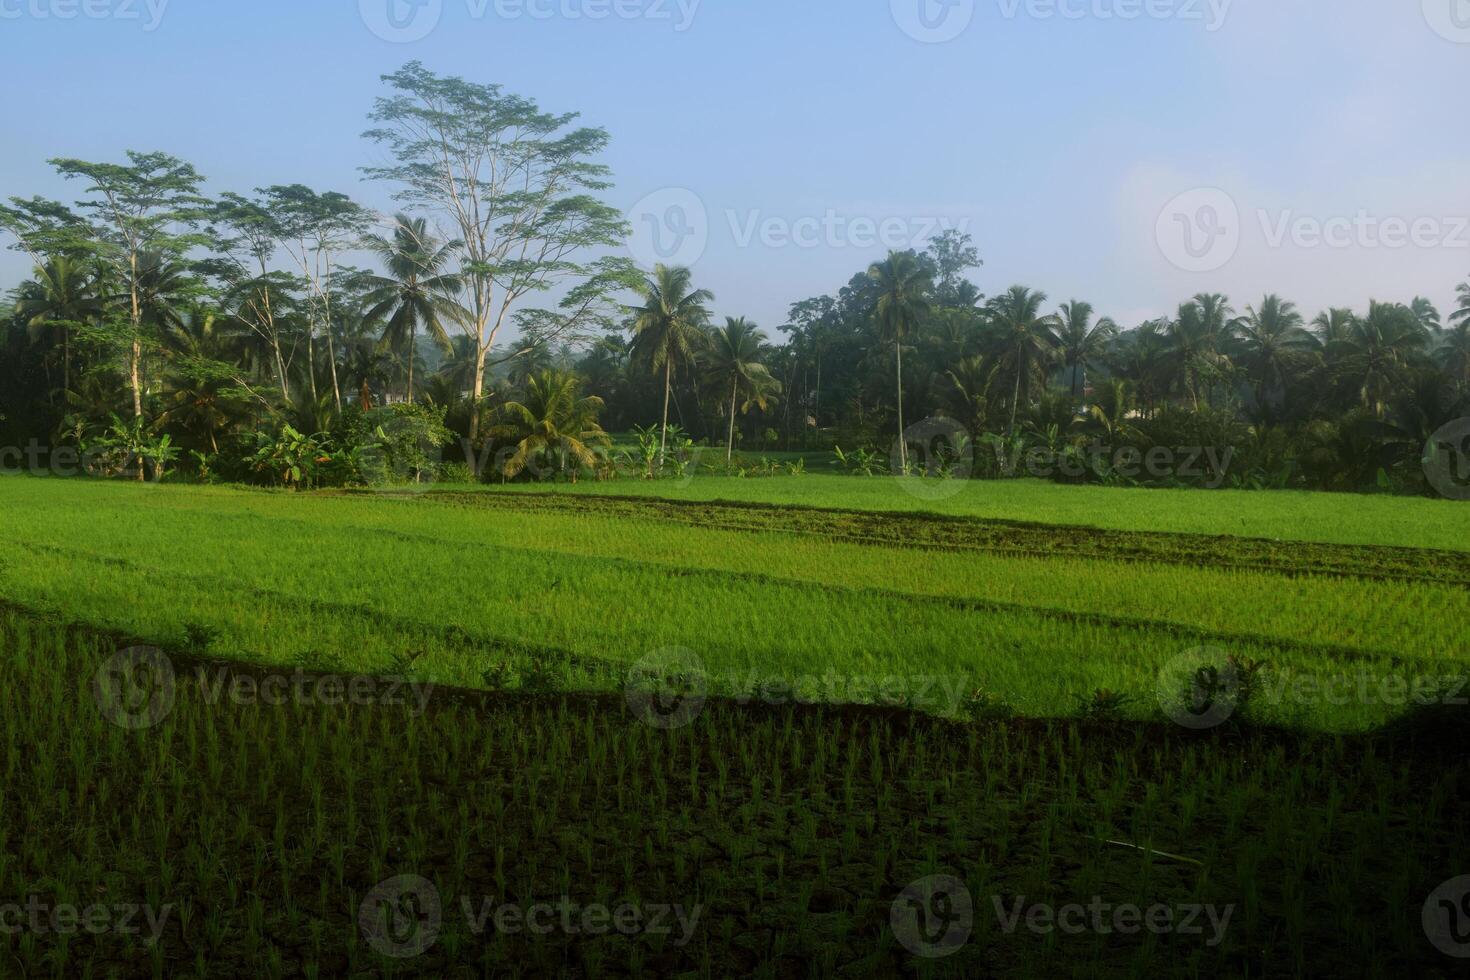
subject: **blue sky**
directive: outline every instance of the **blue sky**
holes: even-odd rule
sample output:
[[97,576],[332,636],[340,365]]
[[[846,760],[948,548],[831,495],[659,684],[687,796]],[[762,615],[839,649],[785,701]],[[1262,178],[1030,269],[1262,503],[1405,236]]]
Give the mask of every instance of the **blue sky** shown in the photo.
[[[434,70],[496,83],[610,130],[615,204],[623,208],[684,188],[702,210],[707,246],[691,257],[699,282],[716,291],[718,314],[748,314],[774,333],[791,301],[836,289],[886,249],[855,230],[888,221],[891,241],[949,225],[969,230],[987,263],[974,277],[988,294],[1019,281],[1045,290],[1055,302],[1084,298],[1130,327],[1203,289],[1226,291],[1240,308],[1276,290],[1308,311],[1423,294],[1448,307],[1457,282],[1470,277],[1470,134],[1462,108],[1470,83],[1470,0],[828,0],[458,0],[429,0],[409,26],[432,31],[406,44],[378,37],[386,0],[0,0],[0,62],[6,77],[0,195],[66,194],[44,162],[53,155],[112,160],[128,148],[166,150],[196,163],[214,192],[297,181],[390,209],[386,188],[363,182],[357,170],[376,152],[360,138],[382,74],[416,58]],[[0,254],[0,283],[11,284],[26,270],[22,255]],[[920,3],[947,42],[915,39]],[[786,238],[825,225],[802,245]],[[1198,253],[1179,252],[1186,233]]]

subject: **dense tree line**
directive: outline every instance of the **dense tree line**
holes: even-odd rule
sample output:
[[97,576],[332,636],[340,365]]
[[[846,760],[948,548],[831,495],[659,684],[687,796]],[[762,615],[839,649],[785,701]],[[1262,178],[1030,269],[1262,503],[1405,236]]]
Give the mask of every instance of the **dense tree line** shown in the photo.
[[[1420,459],[1433,432],[1470,412],[1470,282],[1445,318],[1424,298],[1308,314],[1274,293],[1239,310],[1222,294],[1199,293],[1172,316],[1123,329],[1081,299],[1060,303],[1021,285],[986,298],[970,278],[982,263],[968,236],[953,231],[859,271],[838,292],[794,303],[777,341],[743,317],[714,317],[715,299],[683,268],[640,270],[616,256],[628,229],[602,197],[611,177],[596,159],[608,136],[493,87],[435,75],[415,63],[386,78],[368,135],[388,161],[365,172],[392,187],[403,213],[378,217],[343,194],[290,185],[208,197],[193,166],[161,153],[130,153],[126,162],[51,161],[80,191],[76,202],[13,198],[0,209],[0,225],[33,260],[34,274],[12,291],[0,343],[0,445],[39,447],[33,460],[56,471],[53,448],[88,458],[90,469],[142,479],[170,471],[205,478],[310,485],[424,478],[540,479],[612,474],[609,432],[637,432],[634,473],[654,477],[689,466],[694,445],[712,447],[703,464],[744,473],[763,452],[832,450],[859,472],[944,468],[963,457],[966,475],[1005,476],[1026,452],[1077,462],[1062,478],[1108,482],[1191,482],[1179,473],[1131,476],[1111,465],[1118,448],[1228,447],[1234,486],[1425,490]],[[944,447],[911,445],[915,424],[949,420]]]

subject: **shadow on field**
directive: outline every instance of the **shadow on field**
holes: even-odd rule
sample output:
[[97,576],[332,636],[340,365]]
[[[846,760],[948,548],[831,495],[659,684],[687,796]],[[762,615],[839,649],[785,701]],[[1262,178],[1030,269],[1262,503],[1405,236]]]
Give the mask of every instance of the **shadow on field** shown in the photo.
[[1058,719],[962,723],[873,706],[743,705],[711,698],[677,724],[641,716],[624,695],[500,694],[438,688],[424,693],[407,682],[236,664],[175,649],[118,664],[133,638],[0,610],[0,728],[5,734],[3,826],[0,888],[19,910],[0,925],[21,924],[0,953],[16,975],[220,976],[739,975],[773,976],[1121,976],[1455,975],[1429,920],[1431,892],[1470,869],[1470,839],[1459,809],[1467,788],[1465,709],[1427,710],[1370,735],[1348,737],[1234,726],[1199,735],[1175,726]]

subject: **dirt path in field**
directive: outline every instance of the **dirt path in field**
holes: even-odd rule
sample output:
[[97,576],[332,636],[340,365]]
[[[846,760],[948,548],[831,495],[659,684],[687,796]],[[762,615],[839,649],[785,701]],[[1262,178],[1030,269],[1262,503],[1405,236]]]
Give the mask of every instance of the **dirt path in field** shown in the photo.
[[435,491],[418,496],[425,501],[493,509],[592,514],[720,529],[814,535],[831,540],[894,547],[954,551],[975,551],[1023,557],[1053,558],[1059,556],[1266,572],[1292,576],[1346,577],[1369,580],[1419,582],[1470,587],[1470,553],[1383,546],[1344,545],[1177,533],[1116,531],[1081,526],[1053,525],[984,519],[725,502],[685,502],[653,498],[517,493]]

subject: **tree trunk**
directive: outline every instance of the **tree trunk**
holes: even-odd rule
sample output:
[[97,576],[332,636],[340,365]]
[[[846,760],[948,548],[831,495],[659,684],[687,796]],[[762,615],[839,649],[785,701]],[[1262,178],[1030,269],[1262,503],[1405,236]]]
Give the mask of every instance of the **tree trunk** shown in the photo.
[[897,389],[897,408],[899,432],[900,464],[902,473],[907,476],[908,466],[908,461],[903,409],[902,360],[902,343],[900,334],[896,340],[897,369],[896,373]]
[[[290,395],[284,360],[280,346],[279,332],[276,326],[270,295],[269,286],[263,288],[266,318],[275,359],[279,385],[284,399],[289,403]],[[263,261],[261,265],[262,278],[268,273]]]
[[314,363],[314,327],[308,321],[308,364],[309,384],[313,407],[317,404],[319,400]]
[[472,387],[472,407],[469,439],[472,447],[478,450],[478,441],[481,419],[481,400],[483,392],[485,364],[489,349],[477,340],[477,352]]
[[665,463],[667,437],[669,404],[671,389],[671,376],[672,356],[666,356],[665,384],[659,461],[660,471]]
[[735,425],[735,420],[738,389],[738,380],[732,380],[732,394],[730,406],[730,415],[727,448],[727,457],[726,459],[727,467],[731,464],[733,453],[733,441]]
[[410,333],[410,341],[407,374],[407,404],[413,404],[413,380],[414,362],[416,355],[416,323],[412,323]]
[[[822,363],[820,349],[816,355],[816,388],[813,398],[813,420],[816,427],[820,433],[820,401],[822,389]],[[806,427],[804,419],[802,424],[803,440],[803,448],[805,448],[805,439]]]
[[1009,429],[1009,437],[1014,439],[1016,419],[1018,410],[1019,393],[1021,384],[1021,357],[1019,348],[1015,367],[1016,369],[1016,375],[1013,393],[1012,408]]
[[322,287],[325,316],[325,323],[330,372],[336,407],[340,414],[342,407],[342,401],[338,377],[335,354],[330,296],[331,260],[329,254],[325,261],[326,273],[326,280]]
[[[141,419],[143,415],[141,387],[141,308],[137,283],[138,267],[136,251],[130,253],[130,282],[132,339],[130,359],[130,383],[132,391],[135,419]],[[140,453],[136,458],[137,470],[137,480],[142,483],[145,479],[143,458]]]

